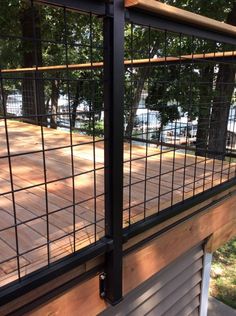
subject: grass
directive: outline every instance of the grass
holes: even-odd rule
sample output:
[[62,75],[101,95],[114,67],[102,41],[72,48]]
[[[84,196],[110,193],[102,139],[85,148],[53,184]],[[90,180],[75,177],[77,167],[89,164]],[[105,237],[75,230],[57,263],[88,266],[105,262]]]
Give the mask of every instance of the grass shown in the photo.
[[210,294],[219,300],[235,309],[236,309],[236,237],[222,247],[213,254],[213,258],[211,275]]

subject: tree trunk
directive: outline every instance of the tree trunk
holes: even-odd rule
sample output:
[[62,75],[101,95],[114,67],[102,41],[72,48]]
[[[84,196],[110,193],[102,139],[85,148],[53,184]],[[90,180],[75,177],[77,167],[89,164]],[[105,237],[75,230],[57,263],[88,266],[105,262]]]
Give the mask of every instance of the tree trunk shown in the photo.
[[138,80],[137,85],[131,105],[130,113],[129,113],[127,121],[128,121],[125,132],[125,135],[128,137],[132,137],[132,135],[134,124],[135,119],[139,104],[144,86],[146,80],[149,75],[150,75],[151,69],[150,67],[143,67],[138,70],[137,76]]
[[[40,16],[38,10],[30,5],[25,4],[23,8],[21,9],[20,18],[22,34],[23,37],[29,39],[26,41],[24,41],[22,49],[23,51],[23,63],[22,67],[30,68],[36,66],[42,66],[42,49],[40,39],[41,39],[40,20]],[[42,74],[38,73],[34,73],[30,72],[24,74],[24,78],[22,82],[22,114],[28,118],[24,118],[25,121],[29,121],[33,123],[39,124],[46,123],[46,117],[43,115],[47,112],[45,111],[44,96],[44,90]],[[28,40],[32,38],[32,41]],[[37,39],[36,41],[33,39]]]
[[232,65],[228,65],[224,64],[219,66],[219,72],[217,78],[215,96],[213,102],[209,133],[209,157],[214,157],[218,159],[224,159],[226,151],[227,130],[230,107],[234,90],[235,74],[235,67]]
[[7,104],[8,92],[4,89],[2,90],[0,90],[0,115],[7,115]]
[[[211,116],[209,136],[209,156],[214,157],[218,159],[224,159],[226,151],[227,129],[229,112],[233,94],[234,88],[236,69],[233,65],[224,64],[220,64],[217,79],[215,92],[215,96],[213,102],[212,112]],[[235,2],[232,10],[229,14],[226,22],[229,24],[236,25],[236,2]]]
[[158,139],[157,137],[158,145],[161,141],[162,142],[161,134],[163,131],[164,125],[161,121],[161,123],[158,133]]
[[79,104],[80,90],[80,81],[77,82],[75,97],[74,101],[72,105],[72,110],[71,125],[73,129],[75,127],[76,119],[77,108]]
[[51,118],[50,127],[56,129],[57,127],[57,116],[58,108],[59,90],[59,84],[58,80],[54,80],[52,81],[51,90],[52,88],[51,97]]
[[[145,82],[150,75],[152,69],[151,67],[147,67],[143,66],[145,67],[139,68],[139,69],[136,76],[138,81],[137,85],[131,105],[130,113],[128,114],[126,130],[125,131],[125,136],[130,137],[132,137],[132,135],[135,119],[137,112],[138,108]],[[149,58],[153,58],[156,52],[157,47],[158,48],[159,43],[156,39],[156,41],[154,41],[154,44],[149,53]]]
[[202,87],[200,89],[199,111],[198,118],[198,123],[196,139],[196,155],[203,156],[207,155],[206,154],[207,149],[208,145],[209,129],[211,109],[211,104],[212,100],[214,72],[214,66],[207,66],[209,67],[204,67],[201,73],[201,81],[203,82],[207,82],[207,84],[203,83]]

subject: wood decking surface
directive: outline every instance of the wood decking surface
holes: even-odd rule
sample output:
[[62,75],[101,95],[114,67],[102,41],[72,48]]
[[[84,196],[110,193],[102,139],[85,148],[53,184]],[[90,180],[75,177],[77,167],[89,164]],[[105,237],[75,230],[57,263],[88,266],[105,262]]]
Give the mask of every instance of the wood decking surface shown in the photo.
[[[5,124],[3,119],[0,123],[0,261],[0,286],[18,278],[18,267],[21,277],[48,264],[48,258],[52,262],[101,238],[104,232],[104,141],[100,139],[75,133],[71,134],[65,131],[50,129],[15,121],[7,120],[7,127],[10,155],[10,163],[12,174],[12,183],[9,165],[8,150]],[[235,176],[235,164],[203,158],[172,151],[164,151],[160,155],[160,150],[156,148],[141,146],[125,143],[124,148],[124,226],[134,222],[192,196]],[[19,260],[15,258],[18,250]],[[71,151],[71,142],[74,148]],[[132,154],[129,153],[132,145]]]

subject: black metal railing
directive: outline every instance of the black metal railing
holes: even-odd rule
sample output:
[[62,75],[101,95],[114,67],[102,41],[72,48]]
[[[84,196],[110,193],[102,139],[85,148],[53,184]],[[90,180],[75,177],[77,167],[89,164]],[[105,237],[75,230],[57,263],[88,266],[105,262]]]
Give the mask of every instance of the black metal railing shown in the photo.
[[[125,225],[129,226],[154,214],[158,215],[166,209],[195,196],[235,177],[235,165],[232,154],[235,149],[235,139],[234,135],[235,125],[235,71],[231,58],[236,53],[233,45],[184,34],[184,32],[174,32],[168,29],[142,25],[129,22],[126,27],[127,38],[125,56],[131,63],[126,70],[126,84],[125,113],[126,123],[124,129],[125,140],[128,142],[127,157],[124,161],[125,174],[128,178],[124,185],[126,196],[124,203]],[[143,64],[136,65],[137,60],[143,60]],[[229,61],[227,52],[231,52]]]
[[[69,69],[72,63],[82,64],[103,61],[103,20],[89,12],[85,15],[60,6],[56,7],[32,1],[26,1],[13,6],[5,1],[2,9],[7,15],[7,10],[17,18],[11,27],[11,21],[5,21],[6,25],[1,29],[1,146],[1,187],[0,198],[2,218],[7,220],[1,220],[0,235],[2,246],[0,263],[1,267],[1,286],[15,280],[20,280],[29,274],[43,267],[48,267],[61,258],[74,253],[90,245],[96,245],[104,235],[105,230],[104,219],[105,197],[104,184],[104,101],[103,92],[104,76],[103,66],[96,70],[92,67],[75,69]],[[15,45],[15,50],[10,49]]]
[[115,304],[122,298],[122,243],[133,236],[234,185],[236,168],[235,159],[236,134],[235,87],[235,71],[236,39],[230,35],[168,19],[140,9],[124,8],[123,0],[116,0],[112,2],[92,1],[51,0],[47,1],[18,1],[14,6],[6,2],[1,6],[0,13],[4,18],[0,20],[0,83],[0,131],[1,135],[0,156],[0,247],[0,291],[1,305],[94,257],[104,254],[105,288],[106,299]]

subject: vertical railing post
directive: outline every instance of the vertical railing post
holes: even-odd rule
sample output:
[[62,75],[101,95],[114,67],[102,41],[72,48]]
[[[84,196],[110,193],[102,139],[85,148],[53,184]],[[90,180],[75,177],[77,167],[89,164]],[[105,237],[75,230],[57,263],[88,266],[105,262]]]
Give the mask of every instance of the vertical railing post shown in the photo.
[[200,301],[200,310],[199,315],[202,316],[207,316],[208,310],[208,303],[209,293],[210,277],[212,258],[212,253],[209,253],[205,252],[203,261],[202,280]]
[[122,299],[122,224],[123,192],[123,119],[124,87],[124,9],[123,0],[115,0],[111,3],[110,0],[107,4],[107,13],[104,19],[104,83],[105,141],[105,233],[107,237],[113,240],[113,249],[106,254],[105,263],[105,299],[114,305]]

